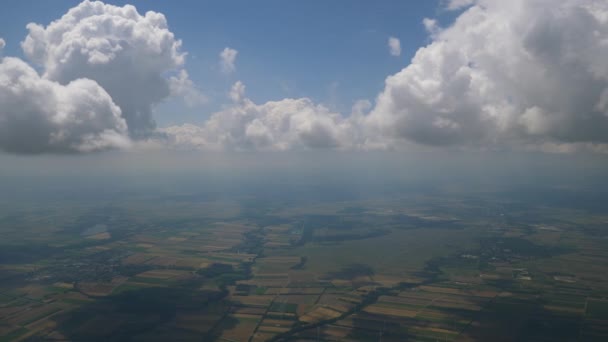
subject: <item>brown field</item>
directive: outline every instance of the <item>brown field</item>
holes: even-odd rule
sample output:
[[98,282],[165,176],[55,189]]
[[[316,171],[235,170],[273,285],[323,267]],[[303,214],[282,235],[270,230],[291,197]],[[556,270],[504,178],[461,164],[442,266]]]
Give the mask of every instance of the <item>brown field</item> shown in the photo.
[[73,284],[69,283],[62,282],[58,282],[53,284],[54,288],[55,287],[67,289],[71,289],[75,286]]
[[274,301],[283,302],[297,304],[313,304],[317,301],[318,295],[281,295]]
[[285,327],[269,325],[265,325],[262,323],[258,329],[259,331],[263,332],[280,333],[285,332],[289,330],[289,327]]
[[147,254],[141,253],[138,253],[131,255],[124,259],[122,261],[123,264],[141,264],[155,257],[154,255]]
[[112,293],[113,290],[116,286],[111,283],[90,283],[82,283],[78,284],[78,289],[84,293],[90,296],[106,296]]
[[22,306],[18,306],[8,307],[4,308],[0,307],[0,322],[6,318],[7,317],[13,316],[26,309],[30,306],[34,304],[32,302],[31,304]]
[[80,293],[76,292],[68,292],[68,293],[61,295],[61,299],[76,301],[89,302],[93,302],[94,300]]
[[312,323],[318,321],[328,319],[339,317],[342,313],[331,308],[323,306],[316,306],[315,308],[303,316],[300,317],[300,321],[308,323]]
[[230,311],[231,313],[240,314],[262,315],[266,312],[266,308],[260,307],[232,307]]
[[447,339],[449,338],[450,340],[460,334],[456,331],[446,329],[427,327],[420,328],[418,327],[411,327],[407,330],[411,333],[418,336],[435,336],[438,334],[442,335]]
[[356,305],[360,303],[361,302],[361,298],[359,297],[347,295],[343,296],[340,296],[339,299],[340,301],[345,302]]
[[312,283],[317,281],[317,277],[316,273],[299,270],[289,270],[289,274],[290,284],[292,284],[295,286],[299,286],[296,284],[301,283]]
[[252,341],[259,342],[268,341],[268,340],[276,335],[275,333],[270,333],[258,331],[253,336],[253,337]]
[[161,284],[156,284],[144,282],[138,282],[134,279],[132,278],[124,284],[115,288],[113,292],[114,293],[116,293],[123,290],[123,289],[130,290],[133,288],[131,287],[141,288],[162,287],[166,286]]
[[419,311],[402,309],[390,308],[384,307],[377,305],[373,305],[366,307],[363,311],[367,313],[400,317],[412,318],[418,315]]
[[252,262],[256,255],[252,254],[240,253],[209,253],[210,259],[214,261],[214,258],[222,259],[217,262],[237,265],[243,262]]
[[547,310],[556,312],[557,313],[568,313],[578,315],[584,315],[585,311],[584,308],[578,308],[580,309],[569,307],[550,305],[544,305],[543,308]]
[[413,295],[417,297],[421,295],[421,292],[427,292],[431,296],[437,296],[441,294],[469,297],[493,298],[501,294],[497,291],[486,290],[468,289],[463,289],[446,287],[436,286],[428,286],[424,285],[417,288],[422,291],[407,291],[400,293],[400,296],[408,297]]
[[426,298],[406,297],[385,296],[379,297],[378,303],[386,303],[396,305],[422,306],[427,305],[431,300]]
[[187,240],[187,238],[183,237],[177,237],[173,236],[175,237],[170,237],[169,236],[168,241],[173,242],[183,242]]
[[288,327],[281,327],[273,326],[261,325],[258,330],[262,332],[281,333],[290,330],[290,328]]
[[351,335],[352,329],[350,328],[334,325],[329,325],[331,326],[327,326],[322,329],[322,333],[324,336],[328,336],[332,338],[333,339],[343,339],[347,338],[350,333]]
[[[36,334],[40,334],[44,335],[49,333],[57,327],[58,323],[54,320],[53,321],[52,317],[63,312],[60,311],[45,317],[44,319],[38,320],[28,325],[27,328],[31,332]],[[24,337],[30,334],[23,336]]]
[[318,302],[319,305],[323,305],[331,308],[337,311],[344,312],[350,310],[355,305],[351,303],[341,300],[341,295],[335,294],[323,294]]
[[266,306],[270,304],[274,298],[274,296],[266,295],[250,295],[248,296],[231,296],[230,301],[237,304],[245,305],[262,306]]
[[467,295],[470,294],[466,291],[460,289],[454,288],[450,288],[435,286],[430,286],[424,285],[419,287],[419,289],[427,292],[436,293],[446,294],[461,295]]
[[17,292],[26,296],[29,298],[37,299],[41,299],[46,295],[48,294],[48,290],[46,286],[39,285],[35,284],[31,284],[33,285],[29,285],[19,288]]
[[311,311],[314,306],[313,304],[299,304],[297,308],[296,313],[298,316],[302,316]]
[[103,232],[98,234],[87,236],[87,239],[96,240],[106,240],[111,238],[111,234],[107,232]]
[[280,287],[266,287],[264,294],[269,295],[273,295],[286,294],[289,292],[289,288],[287,288],[282,286]]
[[[365,329],[374,330],[381,327],[385,324],[384,322],[400,322],[404,321],[399,317],[383,316],[372,314],[368,314],[364,312],[359,312],[355,314],[338,321],[334,324],[337,326],[349,328],[355,328],[357,327]],[[411,320],[407,321],[410,322]]]
[[29,309],[19,313],[19,314],[10,318],[6,322],[13,325],[19,325],[24,326],[33,323],[50,315],[58,312],[64,309],[66,307],[59,303],[53,303],[55,304],[45,305]]
[[289,320],[273,319],[267,318],[263,320],[261,324],[266,326],[283,327],[289,327],[293,325],[295,321]]
[[419,312],[417,318],[421,319],[432,320],[438,319],[441,320],[449,320],[453,322],[469,322],[465,319],[462,319],[460,316],[453,314],[432,309],[424,309]]
[[94,283],[84,282],[77,285],[78,289],[84,293],[91,296],[107,296],[111,294],[115,288],[125,283],[129,279],[126,277],[118,276],[113,278],[111,282],[102,282]]

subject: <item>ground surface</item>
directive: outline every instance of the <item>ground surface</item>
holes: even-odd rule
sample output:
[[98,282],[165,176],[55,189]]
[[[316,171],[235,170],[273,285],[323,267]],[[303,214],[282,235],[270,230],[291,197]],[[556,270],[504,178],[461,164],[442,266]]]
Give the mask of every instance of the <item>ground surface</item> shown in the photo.
[[52,206],[31,205],[19,207],[5,205],[0,216],[0,341],[26,340],[83,341],[121,340],[144,341],[190,340],[247,341],[525,341],[608,341],[608,214],[578,206],[541,204],[499,195],[406,194],[387,198],[308,202],[255,201],[250,198],[221,199],[177,198],[163,200],[135,199],[89,203],[56,203]]

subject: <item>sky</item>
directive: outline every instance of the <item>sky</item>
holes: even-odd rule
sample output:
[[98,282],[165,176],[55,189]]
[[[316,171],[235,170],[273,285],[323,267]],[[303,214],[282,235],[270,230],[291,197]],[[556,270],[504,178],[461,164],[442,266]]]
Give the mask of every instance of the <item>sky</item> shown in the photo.
[[[195,109],[189,108],[178,101],[170,101],[156,110],[156,119],[160,127],[188,122],[201,123],[227,100],[227,93],[233,83],[240,80],[249,85],[248,96],[257,103],[289,97],[308,97],[334,108],[348,112],[356,100],[372,99],[382,86],[386,75],[400,70],[428,38],[421,17],[438,16],[447,21],[452,19],[452,14],[441,9],[438,1],[384,1],[377,5],[360,1],[305,2],[299,1],[266,1],[262,3],[247,1],[188,1],[177,4],[166,1],[148,1],[105,1],[118,6],[134,4],[139,12],[156,11],[165,14],[170,29],[183,43],[183,50],[188,53],[186,64],[190,77],[210,97],[206,105]],[[50,2],[9,0],[6,7],[11,9],[0,13],[0,35],[7,43],[5,55],[24,56],[19,44],[27,34],[26,24],[30,22],[45,24],[59,18],[70,8],[78,5],[80,1],[56,1]],[[221,71],[217,55],[228,46],[238,52],[236,71],[227,75]],[[398,56],[388,55],[386,46],[388,37],[398,37],[402,42],[402,53]]]
[[608,144],[608,3],[595,0],[537,0],[345,1],[153,1],[6,1],[0,18],[0,150],[10,154],[38,155],[85,154],[110,150],[142,151],[157,150],[236,151],[430,151],[539,151],[545,153],[606,153]]

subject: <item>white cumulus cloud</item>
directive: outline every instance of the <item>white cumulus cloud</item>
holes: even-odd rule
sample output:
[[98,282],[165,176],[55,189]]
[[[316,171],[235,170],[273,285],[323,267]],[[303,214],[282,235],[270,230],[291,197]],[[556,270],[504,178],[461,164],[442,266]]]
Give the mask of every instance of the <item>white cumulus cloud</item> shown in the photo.
[[164,130],[172,144],[180,148],[187,148],[221,150],[278,150],[332,148],[350,148],[354,142],[352,121],[344,118],[340,114],[332,112],[324,106],[313,103],[310,99],[305,98],[295,99],[286,99],[258,104],[245,97],[245,87],[240,81],[235,83],[229,95],[234,103],[223,110],[212,115],[210,119],[202,126],[188,124],[170,127]]
[[[86,78],[98,83],[121,109],[132,137],[145,137],[156,128],[151,112],[153,106],[171,95],[171,81],[166,75],[180,70],[184,64],[185,54],[180,51],[181,43],[169,29],[164,14],[150,11],[142,15],[131,4],[121,7],[87,0],[72,8],[64,15],[47,26],[31,23],[27,25],[29,33],[22,44],[25,55],[44,70],[43,78],[66,85],[77,79]],[[186,89],[187,81],[187,74],[178,74],[177,79],[182,85],[180,89]],[[193,94],[190,90],[187,94]]]
[[227,73],[232,73],[236,71],[236,58],[238,54],[237,50],[227,47],[219,53],[220,61],[220,65],[222,72]]
[[449,10],[458,10],[472,5],[477,1],[475,0],[446,0],[445,2],[446,6],[445,7]]
[[5,40],[2,38],[0,38],[0,53],[1,53],[3,49],[6,45]]
[[43,78],[31,67],[20,59],[7,57],[0,60],[0,150],[15,153],[64,153],[89,152],[113,148],[119,148],[129,146],[126,121],[121,117],[121,108],[114,104],[108,93],[94,81],[86,79],[77,79],[65,85]]
[[401,54],[401,44],[399,39],[394,37],[389,37],[388,42],[389,53],[393,56],[400,56]]
[[434,21],[426,21],[426,26],[432,34],[433,42],[418,50],[411,63],[397,74],[388,77],[372,111],[364,120],[369,131],[388,140],[394,139],[430,145],[464,145],[485,147],[499,145],[532,146],[558,146],[564,144],[579,146],[603,144],[608,143],[608,33],[608,2],[588,0],[566,0],[557,2],[552,0],[480,0],[476,1],[450,1],[448,7],[454,9],[469,6],[450,27],[439,29]]
[[208,99],[198,88],[190,78],[186,70],[182,69],[177,75],[169,78],[171,95],[183,98],[185,102],[188,106],[193,107],[207,103]]
[[[26,56],[40,67],[38,71],[17,58],[3,58],[0,64],[0,149],[17,153],[82,152],[127,146],[132,138],[150,138],[151,143],[162,141],[178,148],[227,149],[235,150],[344,149],[389,148],[416,145],[446,146],[451,145],[479,148],[531,148],[554,152],[569,152],[581,149],[608,152],[608,2],[592,0],[445,0],[445,8],[461,11],[453,24],[444,28],[433,18],[422,21],[432,40],[428,45],[419,49],[409,65],[386,79],[384,88],[373,103],[363,100],[355,104],[349,116],[337,113],[307,98],[290,98],[258,104],[247,97],[242,82],[235,83],[229,94],[231,102],[200,126],[188,124],[156,130],[151,113],[154,106],[171,95],[183,97],[190,106],[206,101],[184,68],[185,54],[162,14],[154,12],[140,13],[131,5],[120,7],[97,2],[84,1],[47,26],[28,24],[29,34],[21,44]],[[238,51],[227,47],[220,54],[220,66],[223,73],[234,73]],[[401,56],[401,47],[398,38],[390,37],[388,43],[390,55]],[[5,42],[0,39],[0,51]]]

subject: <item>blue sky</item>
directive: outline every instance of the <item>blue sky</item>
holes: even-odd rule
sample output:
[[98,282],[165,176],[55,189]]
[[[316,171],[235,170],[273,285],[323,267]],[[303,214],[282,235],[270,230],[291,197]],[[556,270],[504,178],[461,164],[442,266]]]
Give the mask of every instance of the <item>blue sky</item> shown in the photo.
[[[430,41],[422,23],[424,17],[436,18],[447,24],[456,14],[442,10],[439,1],[385,1],[377,2],[344,0],[332,1],[164,1],[154,0],[149,1],[105,1],[116,5],[133,4],[141,14],[149,10],[163,13],[167,18],[171,30],[183,43],[183,50],[189,52],[186,67],[192,79],[211,100],[205,105],[189,108],[178,101],[171,100],[156,108],[155,117],[160,127],[187,122],[199,124],[228,101],[225,94],[236,80],[241,80],[247,87],[247,96],[258,103],[290,97],[308,97],[337,111],[348,114],[353,103],[359,99],[373,100],[382,89],[385,78],[406,66],[416,50]],[[26,23],[33,22],[45,25],[60,17],[70,8],[77,5],[79,1],[51,1],[7,0],[3,5],[10,10],[0,12],[0,36],[6,40],[5,56],[23,56],[19,43],[27,36]],[[220,72],[218,55],[227,46],[239,51],[236,63],[237,69],[235,73],[227,75]],[[386,42],[390,35],[401,39],[402,53],[401,57],[390,56]]]
[[[0,59],[0,150],[12,153],[82,153],[113,149],[141,150],[146,148],[227,151],[271,151],[329,149],[340,151],[459,149],[544,151],[553,153],[608,152],[608,44],[608,2],[593,0],[550,0],[318,1],[190,1],[132,0],[116,2],[6,0],[0,19],[0,54],[17,57]],[[389,50],[389,37],[399,38],[401,54]],[[225,60],[236,57],[236,66],[220,67],[220,52]]]

